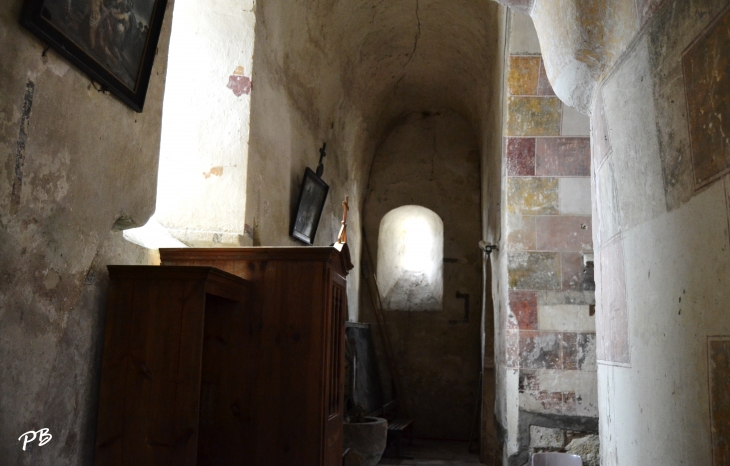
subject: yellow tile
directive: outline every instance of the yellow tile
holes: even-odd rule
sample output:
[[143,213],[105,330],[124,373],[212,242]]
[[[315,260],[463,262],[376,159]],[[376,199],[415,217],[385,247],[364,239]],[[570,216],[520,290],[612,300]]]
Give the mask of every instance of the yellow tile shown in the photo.
[[559,198],[558,179],[553,177],[508,177],[508,196],[507,203],[509,212],[514,214],[531,215],[545,215],[558,214],[559,210]]
[[540,63],[540,56],[512,56],[509,61],[508,86],[508,91],[510,95],[536,95],[538,86]]
[[513,96],[508,98],[506,136],[560,136],[562,102],[556,97],[523,97]]

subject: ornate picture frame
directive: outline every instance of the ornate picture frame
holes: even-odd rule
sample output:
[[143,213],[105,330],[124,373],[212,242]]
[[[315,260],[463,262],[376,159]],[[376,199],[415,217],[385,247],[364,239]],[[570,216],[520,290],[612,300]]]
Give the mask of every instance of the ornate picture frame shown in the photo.
[[142,112],[168,0],[26,0],[21,18],[21,24],[101,86],[137,112]]

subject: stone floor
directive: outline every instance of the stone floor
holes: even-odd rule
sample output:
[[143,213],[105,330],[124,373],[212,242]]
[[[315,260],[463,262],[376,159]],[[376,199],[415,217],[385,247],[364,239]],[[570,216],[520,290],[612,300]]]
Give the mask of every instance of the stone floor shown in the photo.
[[412,445],[408,446],[408,441],[404,440],[404,444],[401,450],[401,455],[406,456],[413,456],[414,460],[406,459],[401,459],[383,458],[378,465],[414,465],[419,466],[434,465],[451,466],[474,465],[480,465],[479,459],[477,454],[468,453],[468,442],[452,441],[441,441],[414,439]]

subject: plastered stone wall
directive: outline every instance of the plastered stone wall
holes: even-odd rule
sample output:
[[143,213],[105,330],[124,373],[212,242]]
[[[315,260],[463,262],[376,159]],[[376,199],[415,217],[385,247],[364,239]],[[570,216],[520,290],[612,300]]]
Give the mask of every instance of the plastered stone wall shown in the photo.
[[[419,205],[436,213],[443,222],[443,302],[440,310],[385,310],[409,414],[414,420],[415,435],[434,438],[469,439],[479,395],[481,303],[481,255],[477,245],[481,235],[479,155],[478,141],[471,126],[455,112],[447,110],[434,110],[409,114],[388,136],[375,155],[363,214],[365,233],[373,255],[381,257],[376,251],[381,220],[389,212],[404,205]],[[368,295],[364,295],[361,300],[362,318],[369,322],[376,322]]]
[[316,168],[319,157],[319,148],[327,142],[323,179],[330,187],[315,239],[315,245],[330,245],[335,242],[340,228],[345,196],[349,196],[348,241],[354,267],[348,278],[348,308],[351,320],[357,320],[361,237],[359,233],[362,190],[368,177],[362,153],[367,151],[369,134],[365,129],[357,102],[345,99],[339,66],[351,51],[339,47],[342,43],[331,41],[333,14],[332,5],[267,1],[256,3],[256,28],[251,97],[251,121],[246,188],[245,222],[252,234],[248,240],[254,245],[303,245],[289,236],[289,229],[305,167]]
[[155,219],[178,239],[192,246],[239,246],[248,244],[245,237],[245,216],[252,64],[255,32],[255,2],[224,0],[213,1],[181,0],[177,2],[168,59],[168,76],[164,99],[157,201]]
[[[169,2],[143,114],[138,114],[106,93],[98,92],[88,78],[51,51],[44,53],[46,46],[19,26],[21,0],[12,0],[0,3],[0,167],[0,384],[0,457],[3,465],[91,465],[96,417],[100,353],[107,280],[106,264],[144,264],[153,261],[146,251],[124,241],[121,232],[114,229],[142,225],[154,211],[162,105],[173,2]],[[24,451],[17,438],[26,431],[47,428],[54,438],[48,444]]]
[[[596,252],[598,392],[602,464],[726,464],[728,456],[727,388],[730,378],[725,361],[730,322],[727,311],[728,245],[727,147],[728,113],[727,60],[729,53],[728,2],[680,0],[620,2],[611,9],[582,6],[585,15],[575,15],[576,7],[559,1],[537,0],[531,10],[541,44],[556,44],[543,49],[551,82],[562,80],[549,70],[574,54],[579,43],[590,52],[582,61],[590,73],[573,73],[566,67],[556,66],[573,85],[555,89],[563,100],[574,94],[590,104],[592,135],[593,235]],[[565,39],[562,48],[553,37],[577,30],[580,41]],[[591,40],[591,24],[602,23],[601,39]]]
[[533,428],[553,429],[564,438],[567,432],[597,433],[597,395],[595,319],[592,312],[595,301],[591,277],[584,275],[592,264],[590,154],[589,119],[558,100],[548,79],[536,34],[529,17],[514,11],[511,15],[505,92],[503,156],[503,218],[505,234],[499,256],[502,262],[505,307],[501,309],[498,317],[500,356],[499,360],[498,415],[502,430],[504,464],[524,465],[534,451],[565,450],[566,444],[545,446],[533,443]]
[[[654,12],[619,63],[601,84],[593,105],[593,175],[598,195],[596,207],[598,226],[593,232],[597,248],[599,394],[604,464],[613,465],[649,461],[670,464],[726,464],[728,456],[728,412],[723,401],[730,379],[716,342],[727,341],[730,328],[727,308],[729,267],[727,172],[728,97],[727,86],[717,84],[727,81],[727,57],[730,52],[728,2],[669,1]],[[679,435],[667,425],[684,425],[688,435]],[[636,440],[646,446],[637,449]],[[648,392],[640,387],[655,387]],[[717,390],[725,386],[723,396]]]

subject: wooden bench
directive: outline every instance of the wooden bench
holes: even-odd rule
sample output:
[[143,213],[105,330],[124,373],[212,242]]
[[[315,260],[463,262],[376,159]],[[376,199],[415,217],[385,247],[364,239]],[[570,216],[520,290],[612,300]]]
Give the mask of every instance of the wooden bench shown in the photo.
[[388,422],[388,433],[386,450],[383,457],[405,459],[415,459],[412,457],[402,456],[400,453],[401,439],[407,431],[409,435],[409,445],[413,441],[413,420],[411,419],[398,417],[398,401],[394,399],[369,415],[384,417]]

